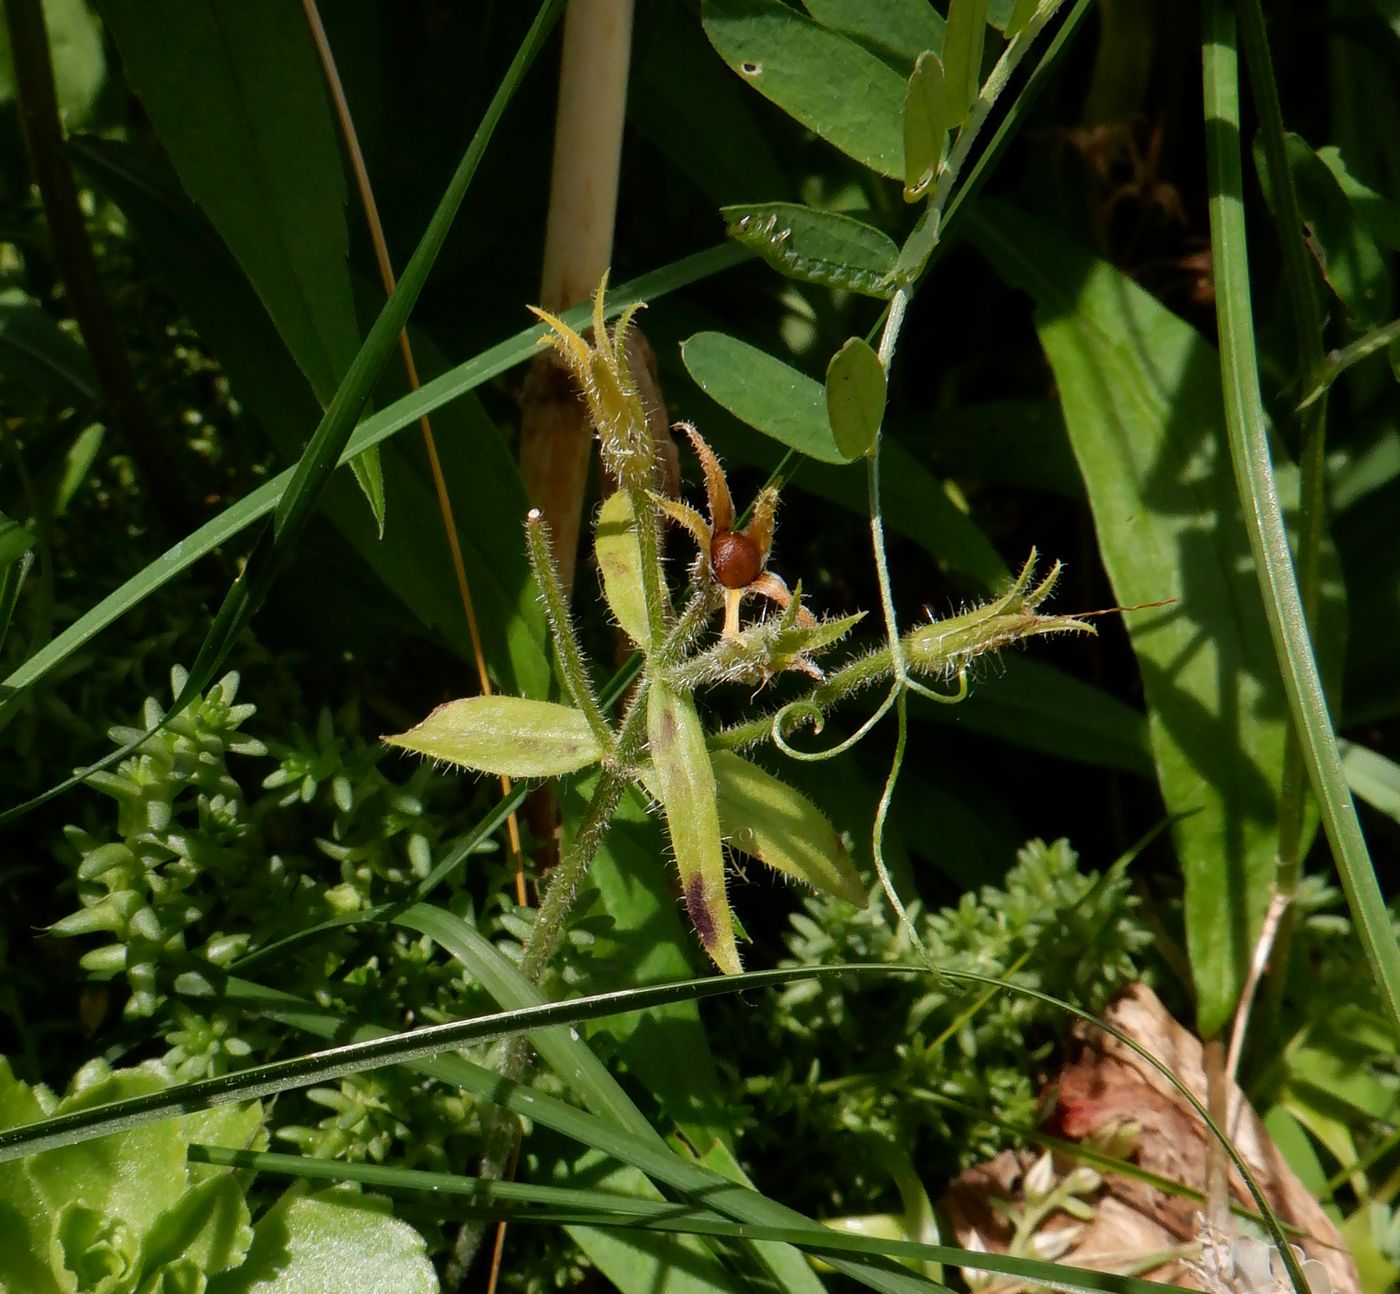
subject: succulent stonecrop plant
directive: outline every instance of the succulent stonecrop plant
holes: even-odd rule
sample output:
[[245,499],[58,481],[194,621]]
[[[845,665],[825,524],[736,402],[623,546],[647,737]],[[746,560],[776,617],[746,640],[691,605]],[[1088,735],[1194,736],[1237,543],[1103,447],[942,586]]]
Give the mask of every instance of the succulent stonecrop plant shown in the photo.
[[[794,789],[736,752],[768,740],[790,752],[786,737],[803,724],[819,729],[827,712],[856,691],[890,679],[962,677],[975,657],[1032,635],[1087,628],[1077,619],[1038,613],[1059,572],[1034,583],[1032,560],[1003,598],[946,620],[921,626],[827,674],[817,662],[863,618],[820,619],[802,606],[800,582],[792,589],[768,567],[778,496],[772,488],[761,492],[746,526],[739,527],[723,469],[698,430],[682,425],[703,469],[709,517],[657,492],[653,441],[642,402],[625,360],[626,335],[638,307],[628,306],[610,331],[606,325],[604,279],[595,300],[591,341],[545,311],[535,311],[551,330],[543,340],[560,354],[588,406],[606,471],[618,484],[596,517],[594,544],[607,606],[643,657],[643,667],[619,722],[613,723],[598,700],[560,585],[543,516],[531,511],[525,526],[530,561],[551,625],[557,669],[567,704],[496,695],[461,699],[441,705],[413,730],[385,738],[390,744],[481,772],[520,778],[548,778],[600,768],[593,796],[570,848],[555,870],[524,955],[524,970],[538,979],[557,945],[578,888],[626,787],[635,783],[663,811],[689,917],[706,952],[723,972],[737,973],[741,965],[725,883],[725,843],[820,891],[863,907],[867,892],[841,840],[821,811]],[[786,670],[810,677],[811,691],[778,711],[716,733],[708,730],[695,698],[701,689],[725,682],[764,683]],[[679,610],[664,575],[659,539],[662,519],[677,521],[700,549]],[[779,613],[742,624],[743,602],[752,593],[774,604]],[[711,617],[723,610],[721,632],[713,634]]]

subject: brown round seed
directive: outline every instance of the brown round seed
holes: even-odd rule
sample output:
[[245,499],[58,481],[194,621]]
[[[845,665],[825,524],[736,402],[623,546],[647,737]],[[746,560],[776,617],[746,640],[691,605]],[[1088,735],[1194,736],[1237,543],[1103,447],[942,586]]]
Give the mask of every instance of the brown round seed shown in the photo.
[[762,558],[757,542],[741,532],[729,530],[719,530],[713,535],[710,548],[711,564],[716,579],[726,588],[737,589],[747,586],[758,576],[762,568]]

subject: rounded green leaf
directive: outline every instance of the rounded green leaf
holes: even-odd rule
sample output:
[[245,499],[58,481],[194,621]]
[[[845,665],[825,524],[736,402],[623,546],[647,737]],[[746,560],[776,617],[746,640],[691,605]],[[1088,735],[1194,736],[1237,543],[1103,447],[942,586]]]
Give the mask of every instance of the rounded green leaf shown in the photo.
[[779,0],[704,0],[701,17],[707,37],[727,64],[748,84],[847,155],[885,176],[898,177],[901,163],[900,116],[904,92],[903,79],[882,60],[852,40],[817,23]]
[[620,625],[638,647],[644,649],[649,645],[649,627],[642,576],[641,554],[630,497],[626,491],[619,489],[609,496],[601,508],[595,530],[595,552],[601,574],[606,601]]
[[942,52],[948,104],[953,125],[960,126],[967,120],[972,105],[980,92],[982,63],[987,23],[987,0],[950,0]]
[[849,339],[833,357],[828,367],[826,382],[826,399],[829,422],[836,445],[845,457],[852,460],[869,454],[874,448],[883,419],[886,401],[886,380],[884,368],[874,350],[862,338],[854,337]]
[[840,837],[824,814],[801,793],[732,751],[710,752],[717,789],[720,827],[733,847],[796,879],[862,908],[867,902],[866,892]]
[[903,118],[904,146],[904,196],[906,201],[913,201],[923,196],[935,178],[941,161],[951,121],[951,112],[942,62],[935,53],[920,54],[906,88]]
[[509,696],[479,696],[445,703],[433,711],[422,723],[407,732],[383,738],[388,744],[484,772],[516,778],[548,777],[576,771],[600,760],[602,750],[583,713],[568,706]]
[[702,945],[723,973],[736,974],[742,972],[725,885],[723,850],[715,778],[701,722],[692,701],[659,679],[652,683],[647,699],[648,738],[654,773],[649,783],[662,804],[681,879],[686,908]]
[[770,355],[732,337],[716,332],[701,332],[682,344],[682,358],[691,376],[710,397],[742,421],[774,439],[819,461],[841,465],[849,460],[836,444],[827,415],[822,385]]
[[881,231],[850,216],[814,209],[794,202],[732,205],[721,209],[730,236],[758,253],[765,261],[789,277],[886,299],[894,293],[889,279],[898,258],[898,246]]

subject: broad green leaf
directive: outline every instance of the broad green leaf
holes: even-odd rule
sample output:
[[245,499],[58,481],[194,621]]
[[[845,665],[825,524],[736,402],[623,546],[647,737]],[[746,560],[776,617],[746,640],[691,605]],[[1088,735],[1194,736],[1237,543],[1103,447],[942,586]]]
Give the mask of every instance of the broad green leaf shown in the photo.
[[873,348],[862,338],[852,337],[837,351],[828,365],[825,388],[828,417],[833,438],[838,448],[847,459],[852,460],[868,455],[875,447],[884,415],[886,399],[886,377],[883,365]]
[[[190,196],[199,204],[243,269],[323,407],[327,406],[360,346],[347,261],[346,191],[339,140],[324,87],[324,79],[302,11],[293,5],[246,5],[237,0],[189,0],[154,7],[139,0],[103,0],[102,14],[122,56],[124,70]],[[384,522],[383,486],[377,454],[370,453],[351,464],[381,529]]]
[[947,106],[952,126],[960,126],[966,122],[972,105],[981,90],[981,70],[987,25],[987,0],[950,0],[942,54]]
[[707,36],[726,63],[748,84],[843,152],[884,176],[898,177],[901,169],[900,115],[904,93],[903,78],[879,58],[850,39],[815,22],[777,0],[703,0],[702,19]]
[[749,761],[730,751],[716,751],[711,754],[718,796],[719,822],[725,836],[735,848],[814,888],[832,894],[858,907],[866,906],[866,887],[856,872],[841,839],[824,814],[801,793]]
[[438,1294],[440,1287],[422,1236],[411,1225],[393,1216],[389,1201],[347,1188],[333,1188],[308,1196],[290,1191],[259,1219],[245,1264],[210,1288],[210,1294],[305,1294],[314,1289],[353,1288],[356,1294]]
[[1153,756],[1186,881],[1186,928],[1202,1036],[1211,1036],[1234,1010],[1274,877],[1285,715],[1282,688],[1249,563],[1249,549],[1224,445],[1218,357],[1198,334],[1120,272],[1082,251],[1054,230],[1000,205],[983,204],[972,237],[1005,279],[1033,295],[1038,333],[1053,368],[1071,440],[1087,487],[1102,556],[1120,605],[1175,599],[1171,606],[1124,615],[1146,689]]
[[576,771],[600,760],[602,749],[582,712],[560,704],[509,696],[477,696],[441,704],[420,724],[404,733],[384,737],[389,744],[475,770],[514,778],[549,777]]
[[952,118],[949,96],[942,63],[936,53],[920,54],[907,84],[903,114],[904,164],[904,199],[913,202],[925,194],[935,178],[942,159]]
[[650,638],[642,574],[641,554],[630,497],[625,490],[618,489],[602,505],[595,529],[595,552],[603,584],[605,598],[617,621],[638,648],[647,649]]
[[682,357],[688,372],[706,394],[742,421],[787,446],[825,463],[845,464],[848,460],[835,442],[827,415],[825,393],[822,385],[779,360],[735,338],[716,332],[701,332],[682,343]]
[[721,209],[729,234],[788,277],[885,299],[893,293],[886,281],[898,258],[898,246],[881,231],[853,217],[793,203],[738,204]]
[[68,404],[79,405],[96,400],[98,393],[97,381],[86,352],[50,315],[36,304],[23,299],[0,301],[0,369],[7,378],[23,384],[36,393]]
[[943,16],[926,0],[803,0],[804,6],[812,17],[824,26],[852,38],[892,64],[902,73],[907,73],[922,52],[941,50],[944,32]]
[[664,680],[656,679],[647,694],[648,745],[655,772],[655,786],[665,814],[673,851],[680,872],[685,906],[703,947],[723,972],[733,974],[741,971],[725,883],[724,862],[714,771],[706,748],[704,730],[692,700],[675,692]]
[[[1392,290],[1386,261],[1335,175],[1300,136],[1290,133],[1285,138],[1288,164],[1305,228],[1300,233],[1329,287],[1359,327],[1372,327],[1383,323],[1391,314]],[[1256,169],[1267,197],[1272,201],[1267,170],[1263,162],[1262,143],[1256,143]]]

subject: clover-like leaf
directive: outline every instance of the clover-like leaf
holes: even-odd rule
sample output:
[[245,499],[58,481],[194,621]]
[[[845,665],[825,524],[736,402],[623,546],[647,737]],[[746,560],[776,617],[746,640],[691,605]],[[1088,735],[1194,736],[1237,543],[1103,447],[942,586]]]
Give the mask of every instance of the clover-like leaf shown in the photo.
[[639,648],[647,649],[650,636],[643,581],[641,552],[630,495],[625,490],[617,490],[605,501],[599,514],[595,532],[595,551],[602,579],[605,598],[619,624]]
[[730,750],[710,753],[717,789],[720,826],[733,847],[798,880],[862,908],[866,904],[866,891],[840,838],[826,817],[805,795]]
[[475,770],[515,778],[549,777],[576,771],[598,761],[604,752],[582,711],[558,704],[509,696],[480,696],[448,702],[438,707],[419,725],[404,733],[383,737],[388,744]]
[[926,193],[937,173],[947,140],[951,116],[942,61],[934,52],[926,51],[919,56],[906,88],[903,122],[904,138],[904,197],[906,201],[915,201]]
[[655,775],[648,781],[663,806],[680,875],[687,910],[702,945],[720,969],[728,975],[742,971],[725,887],[724,862],[715,777],[701,722],[692,699],[677,692],[662,679],[653,681],[647,697],[648,737]]

